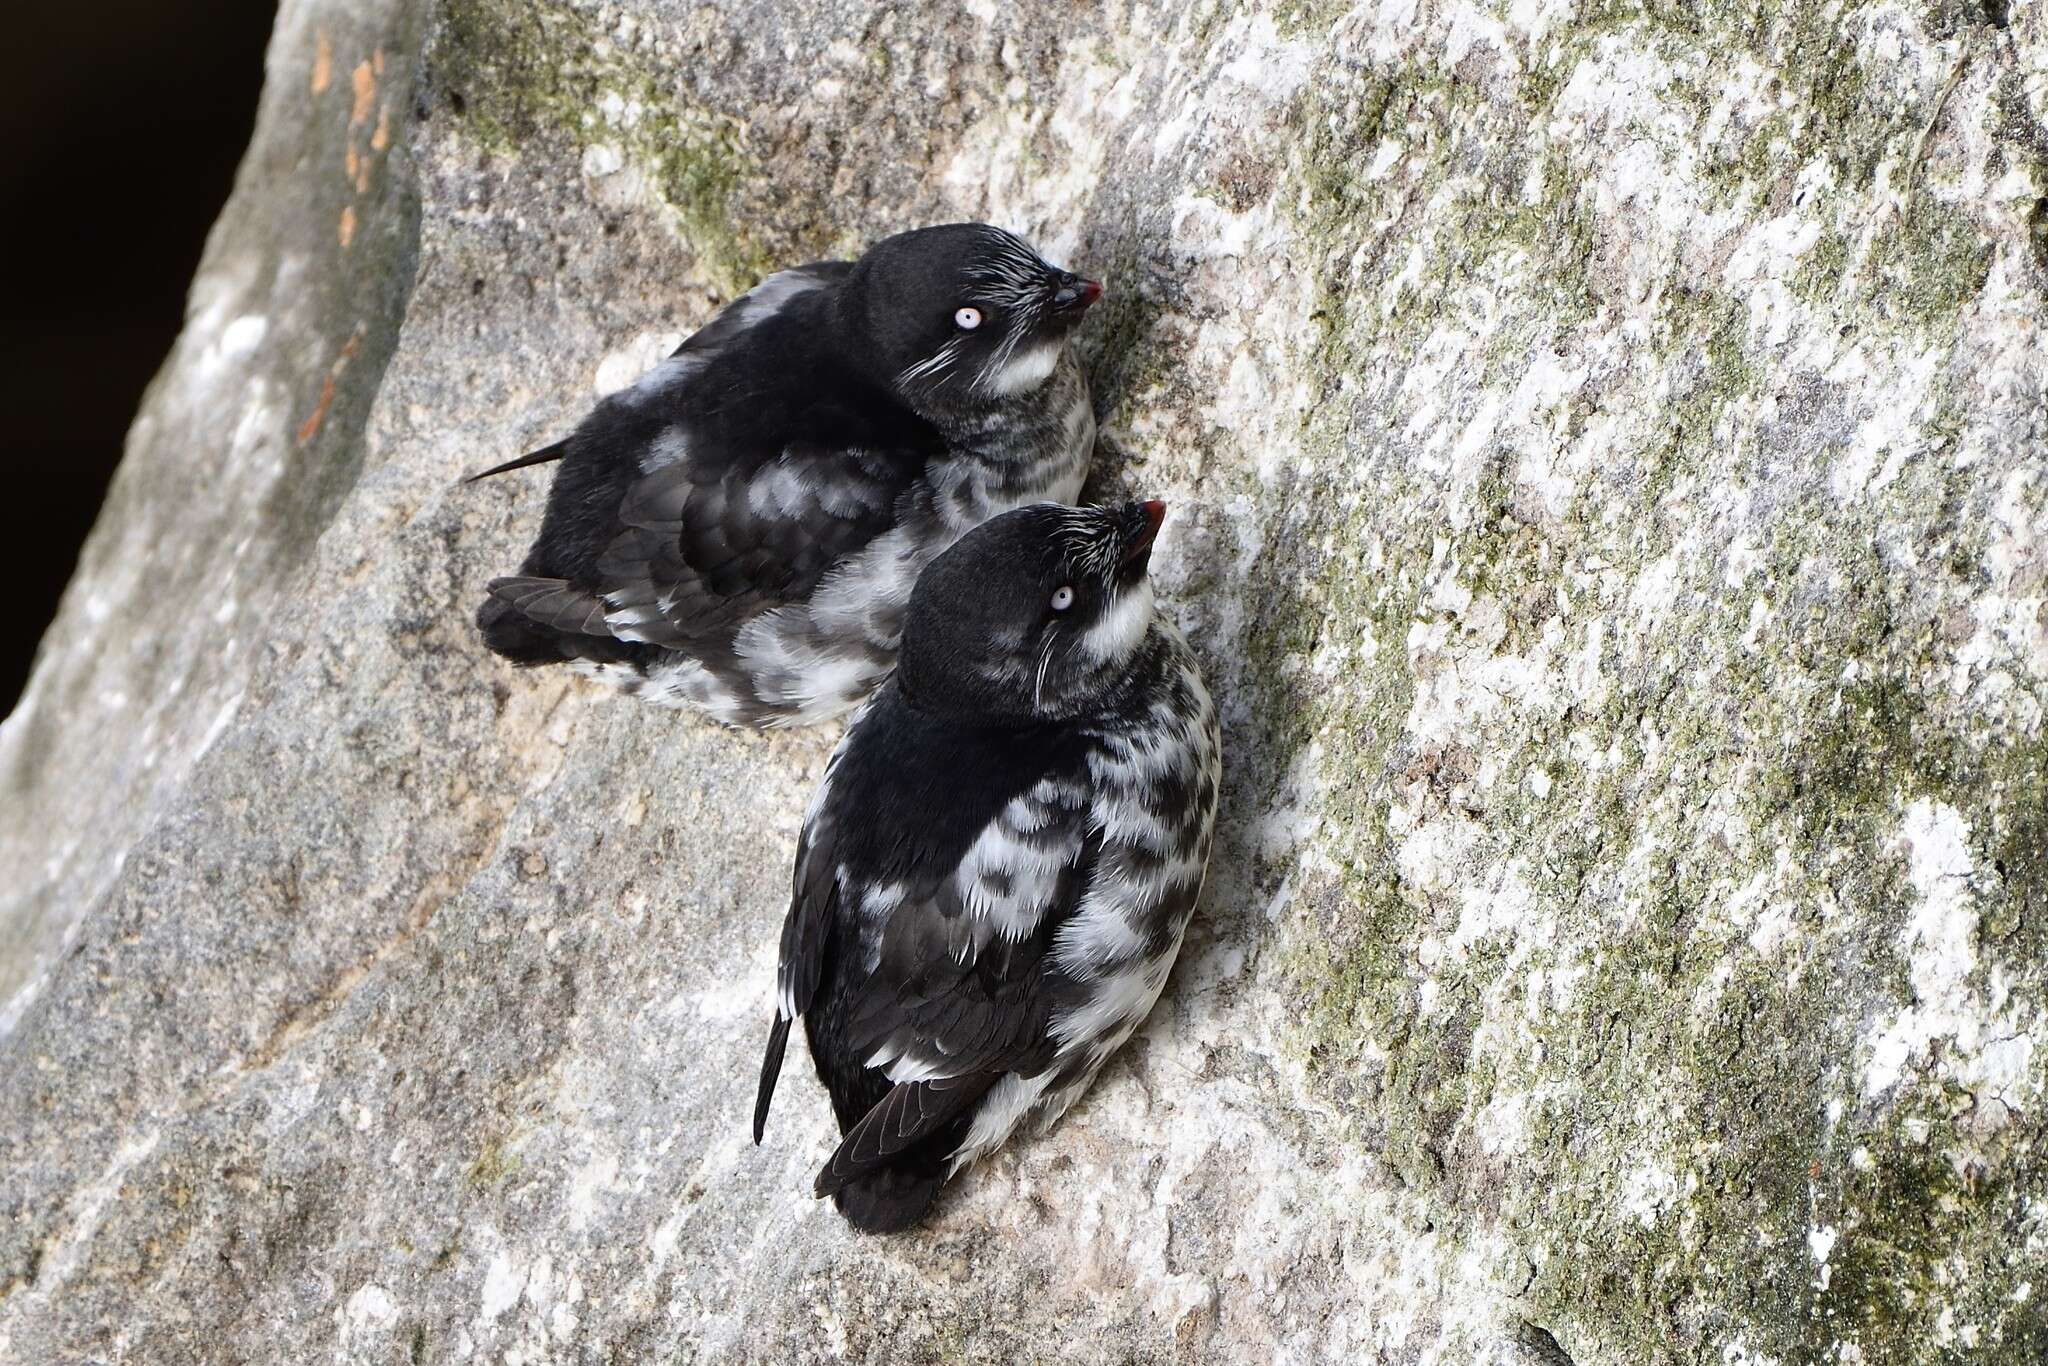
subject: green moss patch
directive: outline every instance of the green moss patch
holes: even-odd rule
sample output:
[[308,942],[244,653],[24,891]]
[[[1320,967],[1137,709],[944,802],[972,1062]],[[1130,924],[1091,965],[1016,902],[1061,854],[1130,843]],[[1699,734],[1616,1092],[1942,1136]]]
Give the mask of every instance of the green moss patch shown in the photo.
[[[1957,606],[1979,593],[1988,484],[1952,458],[1969,416],[1955,377],[1938,373],[1921,394],[1869,394],[1786,366],[1758,337],[1773,309],[1691,252],[1641,298],[1625,294],[1617,265],[1639,246],[1598,208],[1583,150],[1548,133],[1575,70],[1619,46],[1663,60],[1669,77],[1628,125],[1639,138],[1706,128],[1734,61],[1758,62],[1773,100],[1736,116],[1690,172],[1710,209],[1776,217],[1801,193],[1823,229],[1789,281],[1804,327],[1916,352],[1954,330],[1987,281],[1991,248],[1921,165],[1902,206],[1892,196],[1940,97],[1940,82],[1901,83],[1870,54],[1884,12],[1850,2],[1819,7],[1600,5],[1550,29],[1532,51],[1329,65],[1292,112],[1298,157],[1278,198],[1295,206],[1317,330],[1302,363],[1322,384],[1302,431],[1303,487],[1258,490],[1269,545],[1246,588],[1256,781],[1279,782],[1313,751],[1321,819],[1279,958],[1312,1082],[1393,1180],[1421,1193],[1449,1248],[1483,1227],[1512,1229],[1537,1272],[1516,1309],[1607,1360],[1719,1362],[1730,1343],[1783,1362],[1964,1360],[1971,1340],[2003,1361],[2039,1342],[2048,1257],[2020,1231],[2048,1144],[2039,1117],[1987,1112],[1944,1081],[1940,1040],[1883,1096],[1864,1095],[1863,1050],[1881,1023],[1914,1006],[1910,925],[1918,902],[1897,833],[1913,800],[1944,802],[1969,825],[1978,955],[2023,1004],[2048,991],[2048,749],[1948,695]],[[1548,351],[1592,374],[1547,433],[1512,432],[1448,462],[1444,442]],[[1470,734],[1424,743],[1407,725],[1423,689],[1474,688],[1482,665],[1520,656],[1558,685],[1554,705],[1470,706]],[[1574,442],[1595,421],[1612,444],[1549,516],[1526,510],[1515,470],[1533,445]],[[1897,402],[1918,405],[1885,476],[1860,494],[1836,492],[1828,474],[1858,426]],[[1452,948],[1463,896],[1513,876],[1542,942],[1513,924]],[[1415,805],[1455,862],[1450,893],[1410,882],[1389,811]],[[1480,1138],[1500,1105],[1525,1116],[1524,1148],[1503,1163]],[[1403,386],[1413,364],[1461,348],[1427,396]],[[1647,311],[1621,362],[1586,361]],[[1634,602],[1654,569],[1670,581],[1654,609]],[[1447,636],[1411,664],[1410,633]],[[1573,668],[1599,676],[1583,695],[1562,683]]]
[[[771,268],[767,253],[740,225],[733,205],[738,188],[761,174],[735,122],[696,103],[659,65],[599,30],[594,19],[580,11],[450,0],[429,57],[436,84],[471,136],[493,150],[511,154],[536,139],[563,139],[578,147],[603,141],[645,171],[705,263],[708,276],[729,294],[747,289]],[[637,111],[632,121],[607,115],[607,105]]]

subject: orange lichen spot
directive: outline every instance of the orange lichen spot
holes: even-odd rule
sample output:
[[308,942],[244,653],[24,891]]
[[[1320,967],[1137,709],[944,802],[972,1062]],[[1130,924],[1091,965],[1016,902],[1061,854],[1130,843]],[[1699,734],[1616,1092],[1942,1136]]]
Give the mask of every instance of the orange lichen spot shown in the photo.
[[350,183],[354,183],[357,177],[359,164],[361,158],[352,144],[345,148],[345,174]]
[[366,154],[359,158],[358,168],[355,180],[355,188],[358,194],[367,194],[370,185],[371,173],[373,165],[373,158]]
[[357,225],[357,218],[353,206],[343,207],[338,226],[339,245],[345,250],[351,246]]
[[376,78],[370,62],[366,61],[359,64],[352,73],[352,81],[354,101],[350,121],[351,128],[363,126],[369,120],[376,96]]
[[336,396],[337,382],[335,375],[331,373],[323,381],[321,394],[314,410],[297,431],[297,442],[302,445],[312,440],[317,434]]
[[333,50],[331,41],[326,31],[322,29],[316,32],[316,49],[310,77],[311,93],[316,97],[324,93],[331,86],[333,69]]
[[386,53],[380,48],[374,50],[372,59],[375,73],[381,77],[385,72],[386,66]]
[[318,432],[335,399],[339,380],[358,353],[365,334],[364,325],[358,323],[324,380],[319,398],[313,411],[297,431],[297,442],[302,445],[310,441]]
[[389,148],[391,135],[390,111],[388,103],[380,104],[378,123],[370,141],[371,148],[381,154]]

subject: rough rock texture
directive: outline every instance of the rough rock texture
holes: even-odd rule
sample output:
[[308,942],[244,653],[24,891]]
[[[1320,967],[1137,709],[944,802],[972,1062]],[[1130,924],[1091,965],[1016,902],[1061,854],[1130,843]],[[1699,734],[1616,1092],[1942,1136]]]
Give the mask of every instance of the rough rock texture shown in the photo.
[[[0,1359],[150,1361],[1072,1360],[2019,1363],[2048,1356],[2048,344],[2048,12],[2006,2],[1566,4],[923,6],[632,0],[286,0],[256,144],[25,701],[0,732]],[[907,222],[1000,220],[1109,278],[1113,298],[1088,334],[1107,433],[1097,484],[1174,503],[1158,568],[1224,702],[1231,769],[1206,909],[1156,1019],[1059,1130],[972,1171],[922,1235],[861,1243],[805,1193],[830,1121],[801,1066],[761,1150],[745,1134],[794,828],[831,734],[747,737],[490,662],[466,625],[483,579],[513,563],[541,505],[533,476],[457,488],[456,476],[550,437],[770,263],[847,250]]]

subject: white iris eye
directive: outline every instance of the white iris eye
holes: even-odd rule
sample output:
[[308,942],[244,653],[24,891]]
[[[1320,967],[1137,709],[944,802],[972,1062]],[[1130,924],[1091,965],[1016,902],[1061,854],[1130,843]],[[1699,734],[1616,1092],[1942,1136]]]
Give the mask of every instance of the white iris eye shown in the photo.
[[978,328],[982,321],[982,314],[979,309],[969,306],[958,308],[954,316],[955,324],[962,330],[970,331]]
[[1061,585],[1053,594],[1051,600],[1051,608],[1056,612],[1064,612],[1072,606],[1075,599],[1075,593],[1071,586]]

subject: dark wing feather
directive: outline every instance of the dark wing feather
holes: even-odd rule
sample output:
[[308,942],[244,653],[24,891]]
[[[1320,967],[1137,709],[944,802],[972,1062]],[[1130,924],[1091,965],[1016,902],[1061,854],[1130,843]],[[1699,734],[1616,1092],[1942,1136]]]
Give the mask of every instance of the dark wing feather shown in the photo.
[[921,1139],[939,1129],[984,1095],[1002,1073],[991,1072],[896,1085],[848,1132],[816,1178],[814,1190],[818,1197],[832,1196],[849,1183],[877,1171]]
[[846,748],[844,739],[828,764],[823,782],[825,789],[808,818],[800,838],[792,885],[792,895],[781,937],[778,971],[778,1005],[757,1089],[754,1125],[755,1143],[760,1143],[784,1055],[790,1023],[810,1009],[823,972],[826,944],[840,896],[833,855],[834,820],[830,798],[835,771]]
[[779,963],[780,1020],[805,1016],[814,1060],[831,1093],[846,1137],[819,1184],[828,1194],[960,1118],[1005,1072],[1037,1073],[1052,1061],[1049,1017],[1066,983],[1050,952],[1057,929],[1074,914],[1100,844],[1086,811],[1084,755],[1078,746],[1044,736],[933,727],[913,713],[891,685],[854,721],[834,754],[800,841]]
[[846,1020],[840,1044],[859,1058],[886,1052],[931,1075],[898,1081],[847,1133],[816,1179],[815,1192],[820,1198],[879,1170],[911,1146],[960,1116],[1007,1073],[1035,1074],[1051,1064],[1057,1048],[1049,1034],[1050,1015],[1063,981],[1049,954],[1055,930],[1077,909],[1081,872],[1092,859],[1099,842],[1089,837],[1075,868],[1031,932],[1021,940],[998,939],[965,964],[931,951],[947,942],[940,897],[898,908],[884,932],[882,958],[856,1011]]
[[[758,320],[759,314],[745,307],[729,306],[720,311],[713,319],[681,342],[670,355],[671,359],[693,353],[709,353],[724,347],[746,331]],[[853,262],[844,260],[826,260],[792,267],[769,277],[754,289],[733,302],[742,305],[781,285],[811,282],[828,287],[843,280],[852,270]]]
[[779,988],[784,1005],[794,1017],[806,1014],[815,998],[824,968],[825,949],[832,920],[839,908],[840,890],[832,855],[831,828],[815,820],[807,827],[800,843],[793,881],[792,902],[785,924],[780,947]]
[[[898,923],[928,918],[930,908],[905,906],[896,911],[884,936],[882,961],[858,1007],[844,1023],[844,1044],[860,1058],[913,1059],[917,1067],[953,1077],[979,1072],[1036,1071],[1054,1051],[1047,1034],[1054,997],[1046,988],[1052,933],[1076,907],[1071,899],[1055,906],[1029,938],[1016,943],[1001,941],[965,966],[930,952],[929,945],[941,941],[935,933],[898,933]],[[924,940],[925,950],[909,947],[912,939]]]
[[924,1075],[960,1076],[981,1072],[1035,1071],[1049,1063],[1055,1050],[1047,1032],[1062,977],[1049,955],[1056,931],[1074,914],[1100,852],[1101,833],[1091,828],[1085,807],[1064,794],[1046,801],[1029,801],[1029,816],[1015,823],[1009,806],[993,822],[1002,833],[1001,847],[1031,851],[1021,867],[1009,869],[1008,887],[1030,909],[999,922],[970,904],[956,875],[934,880],[896,908],[883,928],[877,965],[840,1023],[841,1044],[856,1057],[907,1063]]
[[834,1052],[884,1063],[883,1071],[902,1077],[847,1132],[817,1179],[816,1193],[822,1197],[887,1166],[906,1149],[964,1115],[1006,1073],[1034,1075],[1052,1064],[1057,1047],[1050,1035],[1050,1015],[1064,988],[1064,976],[1050,955],[1055,932],[1074,912],[1099,840],[1088,835],[1033,926],[1019,939],[997,936],[963,963],[943,952],[953,937],[946,922],[951,916],[975,914],[953,897],[935,894],[898,907],[884,928],[880,960],[841,1026]]
[[771,458],[728,469],[716,478],[688,459],[657,470],[633,486],[619,512],[621,529],[597,564],[615,633],[660,645],[681,646],[727,631],[760,612],[806,597],[832,567],[892,525],[897,501],[923,467],[925,452],[914,447],[882,454],[793,439]]
[[605,604],[594,595],[561,579],[529,576],[511,576],[494,579],[487,586],[491,596],[509,603],[532,621],[572,633],[596,635],[609,635]]

